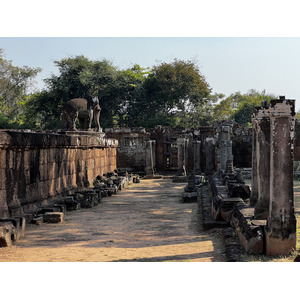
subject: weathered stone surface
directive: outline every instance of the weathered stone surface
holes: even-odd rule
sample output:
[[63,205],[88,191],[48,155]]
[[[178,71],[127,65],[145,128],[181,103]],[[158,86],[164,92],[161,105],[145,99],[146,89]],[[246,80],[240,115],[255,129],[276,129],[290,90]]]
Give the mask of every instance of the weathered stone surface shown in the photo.
[[40,225],[43,224],[43,216],[37,216],[33,218],[32,217],[31,223],[36,225]]
[[26,235],[25,234],[26,218],[24,217],[15,217],[13,218],[0,219],[0,226],[2,223],[6,223],[8,222],[12,223],[15,228],[14,239],[12,240],[18,240]]
[[64,220],[64,214],[61,212],[46,212],[43,216],[43,221],[47,223],[62,223]]
[[[240,206],[236,206],[233,214],[232,215],[232,222],[237,232],[240,241],[244,248],[247,253],[254,254],[264,254],[264,227],[267,221],[252,221],[253,216],[254,212],[254,208],[243,205]],[[262,222],[260,223],[254,223],[256,222]]]
[[[105,129],[106,137],[115,139],[119,141],[119,145],[117,151],[117,164],[118,168],[133,168],[135,172],[140,171],[145,171],[146,161],[147,156],[146,153],[147,141],[151,140],[150,139],[150,133],[146,132],[145,128],[115,128],[117,129],[110,128]],[[153,159],[154,166],[155,168],[155,162]]]
[[253,206],[255,206],[257,202],[258,198],[258,193],[257,164],[257,159],[256,146],[257,146],[256,142],[257,138],[257,133],[256,131],[257,125],[256,113],[253,114],[252,121],[252,128],[253,126],[252,133],[252,166],[251,185],[251,189],[250,204]]
[[207,137],[205,141],[205,147],[204,145],[205,151],[205,173],[208,175],[212,174],[216,169],[215,154],[215,139],[211,137]]
[[239,204],[243,203],[243,200],[239,197],[232,198],[229,194],[225,187],[215,173],[209,180],[210,187],[212,194],[212,213],[215,220],[219,220],[221,219],[227,222],[230,222],[231,216],[233,214],[235,206],[239,205]]
[[15,239],[16,239],[16,229],[12,222],[1,222],[0,225],[0,247],[5,247],[10,246]]
[[155,171],[156,161],[156,153],[155,149],[156,143],[154,140],[148,140],[150,141],[146,141],[145,148],[145,157],[146,155],[145,164],[145,169],[146,175],[154,175]]
[[12,130],[0,130],[0,154],[5,164],[1,163],[0,174],[0,218],[5,218],[14,216],[23,213],[25,207],[34,203],[39,203],[47,200],[52,197],[64,195],[76,188],[80,188],[88,186],[94,179],[96,174],[103,173],[116,169],[116,148],[118,144],[117,140],[107,139],[97,133],[87,133],[79,135],[73,134],[72,135],[51,133],[41,133]]
[[188,155],[188,150],[189,140],[185,138],[181,138],[181,137],[177,139],[178,153],[178,175],[181,176],[186,176],[187,174]]
[[195,174],[201,174],[201,141],[197,140],[196,139],[193,143],[194,149],[193,148],[194,154],[194,170]]
[[256,143],[257,171],[257,202],[255,206],[255,211],[254,213],[257,218],[263,219],[267,218],[269,212],[270,196],[270,124],[269,109],[262,108],[258,110],[256,118],[257,122],[256,131]]
[[271,100],[270,111],[271,137],[270,145],[271,145],[270,154],[270,209],[266,227],[266,255],[286,255],[292,252],[296,247],[296,219],[294,213],[293,171],[294,113],[295,100],[286,100],[283,96],[278,100]]

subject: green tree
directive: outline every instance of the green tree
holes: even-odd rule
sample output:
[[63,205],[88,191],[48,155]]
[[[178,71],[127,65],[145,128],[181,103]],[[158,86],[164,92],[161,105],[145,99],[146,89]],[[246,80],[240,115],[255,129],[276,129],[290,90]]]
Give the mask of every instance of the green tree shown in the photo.
[[228,97],[222,100],[214,106],[213,111],[213,117],[214,121],[228,120],[232,120],[240,124],[247,124],[251,123],[252,115],[256,107],[261,106],[262,100],[269,104],[271,99],[275,98],[275,96],[271,94],[266,94],[265,91],[259,92],[252,89],[247,92],[246,94],[242,94],[238,92],[232,94]]
[[46,84],[46,89],[37,94],[34,100],[36,110],[40,115],[41,128],[56,129],[60,128],[61,124],[61,110],[64,103],[73,98],[84,97],[91,95],[97,95],[100,99],[100,103],[102,110],[101,115],[104,120],[111,120],[114,114],[113,108],[115,104],[114,100],[111,96],[112,87],[116,76],[116,70],[109,61],[105,60],[101,61],[92,61],[83,56],[77,56],[74,58],[68,58],[53,62],[59,68],[59,75],[53,75],[49,78],[45,80]]
[[63,104],[71,98],[80,97],[91,94],[95,94],[101,97],[100,102],[101,110],[101,123],[102,127],[133,126],[153,127],[157,125],[182,125],[186,119],[190,123],[205,112],[205,108],[211,101],[210,88],[194,63],[187,61],[175,60],[169,64],[163,63],[149,70],[136,65],[128,69],[119,70],[106,60],[100,61],[91,61],[83,56],[78,56],[74,58],[69,58],[54,62],[59,69],[59,75],[53,75],[46,80],[47,88],[32,99],[34,106],[40,114],[39,118],[43,128],[60,128],[60,112]]
[[11,61],[4,59],[4,51],[0,48],[0,128],[19,128],[24,126],[24,119],[22,118],[25,113],[25,105],[29,100],[29,96],[28,98],[30,88],[33,86],[34,81],[34,77],[40,72],[41,68],[31,68],[27,66],[19,67],[13,66]]
[[263,101],[267,103],[268,106],[270,102],[270,100],[275,98],[275,96],[271,94],[266,94],[264,89],[261,93],[253,89],[247,92],[247,94],[241,95],[241,97],[237,103],[237,107],[232,117],[233,117],[234,121],[240,124],[248,124],[252,122],[252,116],[254,112],[256,107],[260,107]]
[[[210,101],[211,90],[203,75],[200,73],[199,69],[194,62],[175,59],[172,63],[162,63],[152,68],[150,74],[146,79],[143,86],[143,95],[139,102],[140,110],[139,120],[143,120],[144,126],[146,127],[158,125],[168,125],[172,126],[181,125],[185,123],[194,123],[191,121],[196,119],[191,116],[205,107]],[[161,120],[164,124],[158,123]]]
[[114,84],[111,87],[111,94],[114,99],[114,126],[127,126],[125,127],[139,126],[137,121],[139,117],[141,101],[144,95],[144,89],[143,87],[145,80],[149,73],[149,69],[143,68],[136,64],[131,69],[121,70],[117,72]]

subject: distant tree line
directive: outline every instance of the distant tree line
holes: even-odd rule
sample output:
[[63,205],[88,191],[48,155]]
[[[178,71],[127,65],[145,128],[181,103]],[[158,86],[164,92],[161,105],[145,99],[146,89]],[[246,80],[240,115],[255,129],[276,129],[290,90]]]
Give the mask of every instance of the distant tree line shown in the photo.
[[14,67],[11,62],[5,59],[3,52],[0,48],[0,128],[56,129],[60,128],[61,109],[64,103],[73,98],[96,94],[100,99],[101,113],[100,122],[102,127],[139,127],[152,128],[157,125],[180,126],[192,128],[211,125],[217,121],[230,119],[241,124],[250,124],[253,111],[256,106],[260,106],[261,101],[269,101],[275,96],[252,90],[245,94],[238,92],[226,97],[222,94],[213,94],[211,89],[205,78],[200,72],[196,63],[190,60],[185,61],[176,59],[170,63],[161,63],[149,68],[143,68],[137,64],[125,70],[120,70],[107,60],[93,61],[83,56],[72,57],[53,62],[59,69],[59,75],[53,75],[45,80],[45,88],[37,92],[32,91],[34,80],[41,68]]

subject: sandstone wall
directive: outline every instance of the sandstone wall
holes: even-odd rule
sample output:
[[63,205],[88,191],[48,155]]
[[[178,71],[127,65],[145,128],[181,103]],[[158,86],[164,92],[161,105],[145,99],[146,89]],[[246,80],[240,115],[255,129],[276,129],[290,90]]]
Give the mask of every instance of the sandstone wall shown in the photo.
[[52,133],[41,133],[6,130],[0,130],[0,218],[12,216],[31,210],[37,205],[45,203],[53,197],[62,196],[75,189],[85,187],[92,183],[96,176],[116,169],[116,148],[119,144],[116,140],[98,137],[94,135],[75,135],[71,136]]
[[106,128],[105,131],[107,137],[110,138],[117,139],[119,143],[117,150],[117,168],[130,168],[134,171],[145,171],[146,163],[146,142],[150,140],[150,134],[146,132],[145,128]]

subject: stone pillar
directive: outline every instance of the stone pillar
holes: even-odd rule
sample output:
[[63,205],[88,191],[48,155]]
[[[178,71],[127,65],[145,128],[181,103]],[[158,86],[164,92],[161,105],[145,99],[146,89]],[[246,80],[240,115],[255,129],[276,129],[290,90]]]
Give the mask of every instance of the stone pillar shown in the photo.
[[215,142],[214,138],[208,138],[210,137],[206,138],[205,149],[205,159],[206,157],[205,164],[205,173],[208,174],[212,174],[215,170]]
[[231,131],[231,126],[229,125],[225,125],[227,126],[221,126],[221,129],[219,135],[219,144],[220,160],[219,171],[226,171],[226,164],[227,160],[233,160],[232,151]]
[[258,189],[257,170],[257,156],[256,152],[257,138],[257,119],[256,121],[257,109],[256,111],[253,115],[252,120],[252,167],[251,186],[250,206],[255,206],[257,202],[258,196]]
[[255,208],[254,215],[256,219],[265,219],[268,217],[270,198],[270,124],[269,109],[262,108],[257,111],[256,122],[256,143],[255,150],[256,156],[257,196],[257,202]]
[[188,139],[184,138],[177,138],[178,154],[178,175],[181,176],[186,176],[186,171],[188,160]]
[[194,170],[195,174],[201,174],[201,141],[196,140],[193,144],[194,144]]
[[146,158],[145,169],[146,175],[154,175],[155,161],[155,144],[156,144],[155,140],[148,140],[150,141],[146,141],[146,145],[145,150]]
[[270,130],[271,134],[270,145],[271,145],[270,152],[270,200],[269,215],[265,229],[266,239],[266,255],[286,255],[292,252],[296,247],[296,219],[294,213],[293,184],[293,159],[294,119],[294,100],[286,100],[284,96],[277,100],[271,100],[270,115]]

